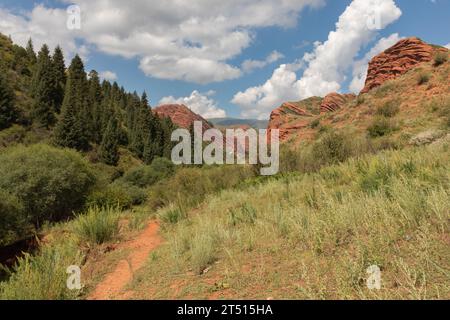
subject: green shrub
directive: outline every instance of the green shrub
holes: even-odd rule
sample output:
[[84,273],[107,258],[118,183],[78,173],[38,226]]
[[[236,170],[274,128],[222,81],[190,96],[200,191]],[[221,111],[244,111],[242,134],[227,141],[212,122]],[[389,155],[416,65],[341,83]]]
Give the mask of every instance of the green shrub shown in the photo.
[[126,173],[122,179],[124,182],[134,186],[142,188],[150,186],[158,182],[161,178],[159,173],[155,171],[152,167],[148,166],[141,166],[130,171]]
[[172,161],[166,158],[161,158],[161,157],[153,160],[151,167],[154,170],[158,173],[159,173],[162,178],[164,178],[172,176],[175,172],[175,166]]
[[448,53],[444,52],[439,52],[435,54],[434,59],[434,64],[435,66],[439,66],[447,62],[448,58]]
[[84,214],[79,216],[75,222],[74,228],[75,232],[79,237],[82,240],[92,244],[101,244],[113,240],[119,232],[119,228],[120,208],[106,207],[101,209],[98,207],[92,207]]
[[167,178],[171,176],[175,173],[175,165],[169,160],[165,158],[156,158],[150,166],[143,166],[135,168],[126,173],[122,179],[125,182],[132,185],[140,188],[144,188],[153,185],[159,181],[163,179]]
[[178,169],[176,174],[170,178],[161,181],[150,188],[149,202],[152,207],[162,207],[174,203],[185,208],[198,205],[204,199],[206,195],[214,193],[227,188],[235,187],[247,178],[253,175],[251,167],[247,166],[216,166],[206,167],[200,168],[191,167]]
[[342,133],[334,132],[330,132],[325,134],[322,138],[313,145],[312,153],[314,158],[316,162],[331,164],[345,161],[347,159],[352,155],[351,146],[351,142],[350,137]]
[[67,281],[68,277],[67,270],[68,267],[74,265],[80,266],[82,262],[82,256],[73,243],[67,242],[67,243],[43,247],[37,255],[33,256],[26,254],[25,257],[19,259],[11,274],[11,276],[7,282],[0,283],[0,300],[65,300],[77,298],[80,292],[77,290],[69,290],[67,287]]
[[7,147],[23,142],[24,139],[26,135],[27,131],[23,126],[15,125],[14,125],[9,128],[1,131],[0,132],[0,148],[5,147]]
[[389,118],[393,117],[398,114],[400,110],[399,106],[399,102],[396,100],[390,100],[377,109],[377,115],[383,116]]
[[105,187],[101,187],[96,190],[90,194],[87,200],[87,207],[95,206],[102,207],[118,207],[122,209],[127,209],[134,205],[139,205],[145,202],[147,195],[145,191],[135,186],[126,183],[121,181],[118,181]]
[[418,77],[417,79],[417,83],[420,85],[421,85],[425,84],[429,82],[431,78],[431,74],[427,72],[421,72]]
[[0,246],[7,245],[12,242],[16,240],[23,234],[23,230],[28,226],[27,221],[22,204],[19,201],[16,197],[0,189]]
[[391,133],[395,131],[396,127],[391,120],[384,117],[377,117],[373,122],[367,129],[368,132],[370,137],[374,138],[378,137],[382,137]]
[[313,120],[310,124],[310,128],[315,129],[319,127],[320,125],[320,120],[318,119]]
[[0,155],[0,188],[17,197],[29,216],[30,221],[38,227],[43,221],[52,221],[67,217],[83,207],[90,191],[96,180],[87,162],[77,152],[70,150],[62,150],[41,144],[28,147],[20,146],[10,148]]

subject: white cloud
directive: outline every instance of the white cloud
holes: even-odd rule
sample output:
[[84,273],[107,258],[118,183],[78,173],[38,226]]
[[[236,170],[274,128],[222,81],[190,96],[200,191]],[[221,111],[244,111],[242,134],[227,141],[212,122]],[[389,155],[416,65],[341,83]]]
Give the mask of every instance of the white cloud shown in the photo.
[[261,60],[245,60],[242,64],[242,69],[245,73],[249,73],[255,70],[256,69],[260,69],[285,57],[284,56],[283,54],[277,51],[274,51],[265,58],[267,59]]
[[159,104],[183,104],[190,108],[193,112],[199,114],[206,119],[211,118],[222,118],[226,117],[226,113],[224,109],[219,108],[216,102],[210,97],[216,93],[214,91],[210,91],[205,94],[203,94],[195,90],[191,94],[189,97],[174,98],[173,96],[165,97],[160,100]]
[[381,38],[377,43],[364,57],[364,58],[355,62],[353,68],[353,79],[349,87],[350,91],[354,93],[358,93],[364,88],[367,75],[368,68],[368,64],[373,57],[384,51],[398,42],[401,38],[397,32],[385,38]]
[[116,73],[108,70],[105,71],[101,72],[100,71],[99,76],[100,78],[106,80],[111,81],[115,81],[119,78],[118,77]]
[[230,65],[228,61],[235,57],[251,44],[255,36],[254,29],[275,26],[284,28],[294,26],[302,10],[306,7],[316,7],[325,3],[325,0],[226,0],[193,0],[189,1],[171,0],[134,0],[132,5],[122,0],[61,0],[69,5],[73,3],[81,6],[81,30],[75,31],[66,29],[66,11],[61,9],[54,9],[39,5],[24,15],[14,14],[4,9],[0,11],[0,31],[12,35],[13,39],[23,45],[31,35],[39,45],[47,41],[50,45],[61,43],[67,52],[75,52],[80,42],[109,54],[139,59],[141,69],[149,76],[157,78],[179,80],[201,83],[217,82],[239,77],[242,73],[238,67]]
[[354,60],[360,50],[376,36],[377,32],[369,22],[376,21],[381,30],[401,16],[401,11],[392,0],[353,0],[339,18],[335,30],[330,32],[327,40],[323,43],[316,42],[314,51],[305,55],[302,61],[308,65],[301,78],[297,80],[296,72],[284,65],[276,69],[271,78],[263,85],[247,89],[246,91],[237,93],[232,101],[241,107],[243,116],[255,115],[259,118],[267,118],[271,110],[286,100],[297,100],[315,96],[323,96],[331,92],[340,90],[342,83],[346,80],[345,73],[353,66]]
[[450,49],[450,43],[445,46],[445,47],[449,49]]
[[66,27],[67,14],[65,10],[47,8],[42,5],[37,5],[29,12],[23,15],[16,15],[5,9],[0,8],[0,32],[11,36],[14,41],[24,47],[31,36],[34,43],[35,50],[38,51],[44,43],[48,45],[52,49],[59,45],[63,48],[64,52],[70,57],[77,53],[81,56],[86,59],[89,53],[88,46],[84,45],[77,45],[76,38],[79,34],[79,31],[69,31]]

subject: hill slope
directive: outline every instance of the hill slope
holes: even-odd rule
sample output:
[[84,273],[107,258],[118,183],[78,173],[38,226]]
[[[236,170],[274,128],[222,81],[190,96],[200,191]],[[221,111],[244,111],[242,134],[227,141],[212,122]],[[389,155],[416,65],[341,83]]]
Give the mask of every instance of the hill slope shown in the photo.
[[[322,100],[318,98],[311,98],[301,102],[287,103],[272,112],[269,129],[281,129],[281,136],[283,141],[290,141],[295,145],[307,141],[312,141],[320,136],[321,132],[328,129],[346,129],[357,134],[364,134],[383,114],[383,110],[392,109],[393,113],[388,115],[391,126],[401,129],[392,131],[385,135],[380,132],[380,137],[396,139],[400,139],[404,142],[413,136],[427,129],[438,129],[446,120],[445,111],[449,103],[450,97],[450,68],[449,51],[444,48],[431,46],[415,38],[411,38],[402,41],[373,59],[368,74],[366,87],[358,97],[347,96],[330,106],[324,103],[331,95]],[[306,113],[288,110],[287,105],[310,106]],[[443,58],[442,64],[437,65],[433,59],[440,53]],[[401,70],[397,64],[402,64]]]

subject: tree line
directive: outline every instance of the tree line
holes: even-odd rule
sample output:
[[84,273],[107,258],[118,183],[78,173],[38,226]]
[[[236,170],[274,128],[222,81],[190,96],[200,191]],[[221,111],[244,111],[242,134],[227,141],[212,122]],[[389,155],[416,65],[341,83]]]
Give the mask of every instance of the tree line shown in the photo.
[[[26,93],[31,99],[28,125],[51,132],[53,142],[56,146],[73,149],[83,152],[96,148],[100,160],[109,165],[117,165],[119,158],[119,148],[125,148],[149,165],[156,157],[169,157],[173,144],[170,140],[171,133],[176,127],[169,118],[162,119],[152,112],[146,92],[140,96],[135,92],[127,92],[115,82],[102,81],[95,70],[86,73],[82,59],[77,55],[72,59],[70,65],[66,68],[63,52],[58,45],[51,54],[48,45],[43,45],[36,55],[34,49],[31,39],[25,49],[14,44],[10,66],[19,77],[27,79]],[[12,79],[8,72],[0,72],[0,131],[7,128],[21,119],[21,110],[17,107],[15,91],[11,84]],[[0,65],[3,70],[8,66]]]

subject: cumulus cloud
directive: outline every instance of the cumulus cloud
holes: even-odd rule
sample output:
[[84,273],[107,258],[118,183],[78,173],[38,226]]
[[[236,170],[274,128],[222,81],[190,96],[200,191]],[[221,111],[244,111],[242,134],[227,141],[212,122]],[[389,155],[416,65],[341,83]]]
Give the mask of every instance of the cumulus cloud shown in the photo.
[[449,49],[450,49],[450,43],[445,46],[445,47]]
[[117,74],[114,72],[107,70],[99,73],[99,77],[102,79],[110,81],[116,81],[118,78]]
[[242,116],[255,115],[259,118],[267,118],[272,109],[286,100],[297,100],[315,96],[323,96],[331,92],[340,90],[342,84],[346,79],[345,74],[353,65],[356,57],[362,48],[368,44],[377,34],[378,30],[382,29],[399,18],[402,13],[393,0],[353,0],[339,18],[335,30],[330,32],[327,39],[324,43],[316,42],[313,52],[305,54],[302,60],[307,66],[302,76],[299,80],[295,71],[283,64],[275,70],[271,78],[263,85],[250,88],[235,95],[232,102],[242,107]]
[[159,104],[183,104],[190,108],[193,112],[199,114],[203,117],[207,119],[216,118],[222,118],[226,117],[226,113],[224,109],[219,108],[215,100],[210,97],[216,93],[214,91],[210,91],[204,94],[201,93],[196,90],[194,90],[189,97],[174,98],[173,96],[165,97],[160,100]]
[[44,44],[48,44],[50,48],[54,48],[60,44],[67,56],[73,56],[76,52],[86,60],[89,52],[88,46],[84,44],[77,44],[76,38],[81,34],[76,30],[69,31],[66,27],[67,15],[66,10],[48,8],[42,5],[36,5],[33,10],[22,15],[16,15],[5,9],[0,8],[0,32],[11,36],[14,41],[20,45],[25,46],[28,40],[32,38],[36,51]]
[[260,69],[281,59],[285,57],[284,56],[283,54],[275,50],[270,54],[263,60],[245,60],[242,64],[242,70],[246,73],[250,73],[256,69]]
[[193,0],[189,1],[169,0],[134,0],[132,5],[122,0],[93,1],[89,0],[61,0],[69,4],[75,4],[81,6],[81,30],[67,30],[66,25],[67,14],[65,10],[49,8],[42,5],[36,6],[31,12],[21,15],[4,10],[0,11],[0,31],[12,35],[13,39],[23,45],[31,35],[39,43],[61,43],[66,51],[73,52],[85,45],[84,50],[93,47],[103,52],[128,58],[139,58],[142,71],[150,77],[202,83],[218,82],[239,77],[242,73],[238,67],[231,65],[228,61],[235,57],[251,44],[255,36],[254,29],[275,26],[285,28],[295,25],[302,10],[306,7],[316,7],[324,4],[325,0],[226,0]]
[[364,57],[364,58],[355,62],[353,68],[353,79],[349,87],[350,91],[354,93],[358,93],[364,88],[367,75],[368,68],[368,64],[373,57],[384,51],[398,42],[401,38],[398,33],[396,33],[389,36],[390,37],[381,38],[375,45]]

